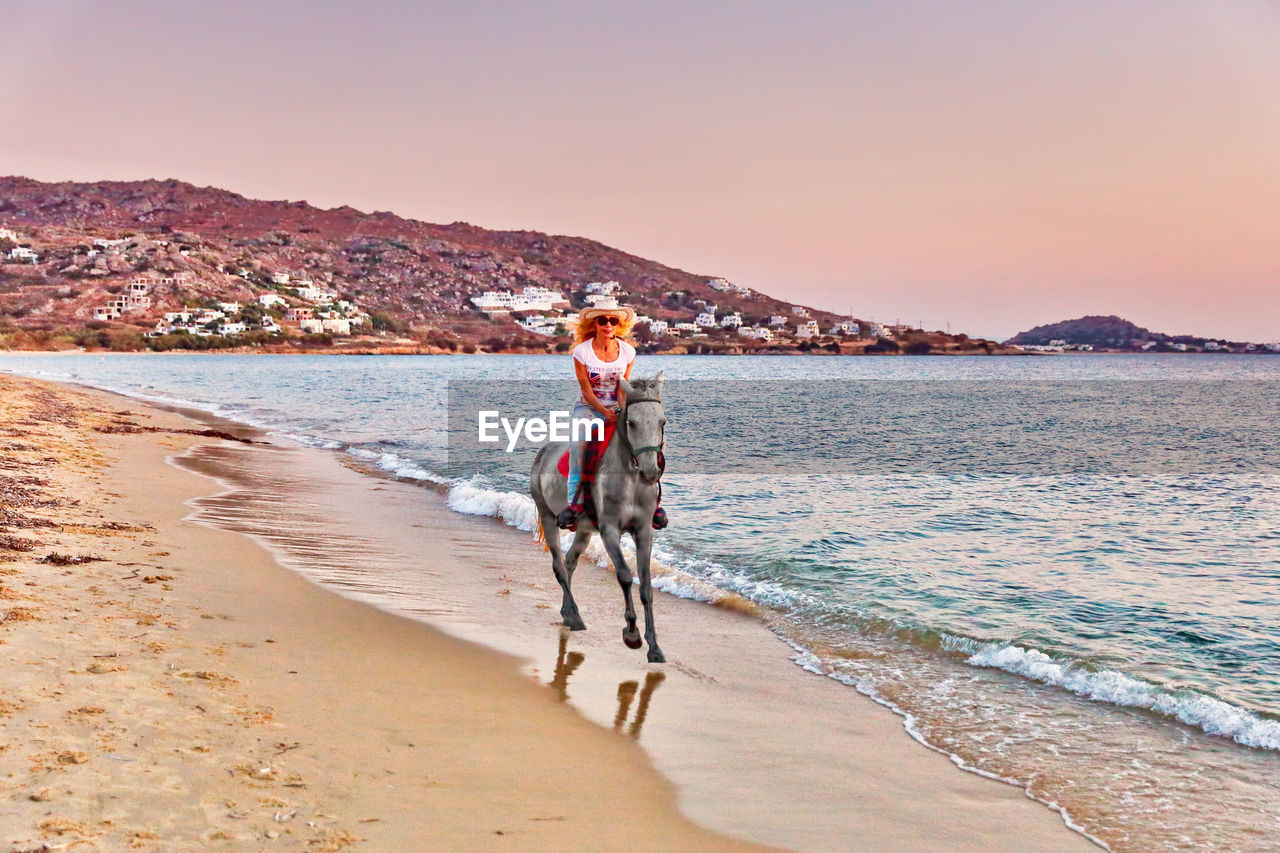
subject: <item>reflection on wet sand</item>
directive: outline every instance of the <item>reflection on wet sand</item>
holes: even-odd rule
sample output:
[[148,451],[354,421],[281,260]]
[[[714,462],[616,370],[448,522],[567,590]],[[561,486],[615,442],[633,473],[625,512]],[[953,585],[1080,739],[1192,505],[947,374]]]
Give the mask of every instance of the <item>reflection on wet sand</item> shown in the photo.
[[555,692],[559,701],[564,702],[569,698],[567,690],[568,679],[573,673],[585,660],[585,655],[579,652],[567,653],[567,631],[562,631],[559,640],[559,645],[556,665],[553,678],[549,685]]
[[[658,686],[666,677],[664,672],[648,672],[642,689],[637,680],[629,680],[619,684],[617,690],[618,705],[613,727],[617,732],[624,732],[634,739],[638,739],[644,724],[652,697]],[[560,702],[569,700],[568,685],[569,679],[585,660],[585,655],[579,651],[569,652],[567,646],[569,632],[565,629],[560,635],[554,675],[548,685],[555,693]],[[638,691],[640,699],[636,705],[634,718],[627,724]]]
[[[661,672],[650,672],[646,674],[644,687],[640,691],[640,696],[635,715],[627,732],[632,739],[638,739],[646,717],[651,699],[657,687],[665,678],[665,674]],[[639,687],[637,681],[627,681],[619,685],[617,694],[619,706],[614,722],[614,729],[621,732],[627,719],[631,704]]]

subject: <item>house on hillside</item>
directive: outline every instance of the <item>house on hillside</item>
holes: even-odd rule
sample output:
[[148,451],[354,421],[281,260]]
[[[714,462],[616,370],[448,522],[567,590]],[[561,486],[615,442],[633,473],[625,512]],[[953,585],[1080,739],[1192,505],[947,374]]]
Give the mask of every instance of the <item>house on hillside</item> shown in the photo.
[[795,337],[798,339],[810,339],[817,338],[820,334],[818,324],[816,320],[811,320],[796,327]]
[[37,263],[39,258],[38,254],[28,247],[22,246],[17,246],[9,250],[7,256],[8,260],[26,263]]
[[697,316],[694,321],[698,327],[707,328],[715,328],[717,324],[716,318],[713,312],[705,311]]

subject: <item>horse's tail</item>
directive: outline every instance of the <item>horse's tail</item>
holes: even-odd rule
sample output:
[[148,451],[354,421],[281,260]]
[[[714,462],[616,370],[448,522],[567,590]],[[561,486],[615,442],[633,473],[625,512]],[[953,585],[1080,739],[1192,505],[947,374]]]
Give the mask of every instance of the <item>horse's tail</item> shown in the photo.
[[549,552],[549,546],[546,541],[545,535],[542,523],[539,522],[536,530],[535,541],[542,545],[544,552]]

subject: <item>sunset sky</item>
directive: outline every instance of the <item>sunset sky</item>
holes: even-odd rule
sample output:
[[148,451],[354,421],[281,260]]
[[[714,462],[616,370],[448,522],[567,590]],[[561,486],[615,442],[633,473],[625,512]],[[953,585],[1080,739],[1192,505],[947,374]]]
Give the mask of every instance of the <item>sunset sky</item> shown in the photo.
[[581,235],[690,271],[723,276],[781,297],[870,319],[903,321],[1003,338],[1030,326],[1091,313],[1118,314],[1155,330],[1263,341],[1280,340],[1280,2],[1273,0],[991,2],[614,2],[610,0],[563,2],[16,2],[0,0],[0,172],[51,180],[177,178],[258,197],[383,210],[430,221]]

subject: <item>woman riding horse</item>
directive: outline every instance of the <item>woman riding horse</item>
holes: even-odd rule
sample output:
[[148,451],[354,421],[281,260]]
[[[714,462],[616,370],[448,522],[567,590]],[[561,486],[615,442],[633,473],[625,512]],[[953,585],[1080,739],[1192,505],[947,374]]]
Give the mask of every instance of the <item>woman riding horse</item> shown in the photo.
[[[625,398],[617,379],[629,380],[636,353],[629,337],[635,321],[634,309],[617,305],[616,299],[601,299],[580,312],[575,331],[575,344],[572,350],[575,372],[581,391],[581,396],[572,409],[571,421],[585,420],[605,426],[614,426]],[[567,492],[568,504],[556,519],[558,528],[566,529],[574,525],[584,509],[578,493],[581,485],[582,463],[587,440],[571,442]],[[659,506],[654,513],[653,526],[657,529],[665,528],[667,521],[665,511]],[[585,436],[596,434],[596,426],[581,432]]]

